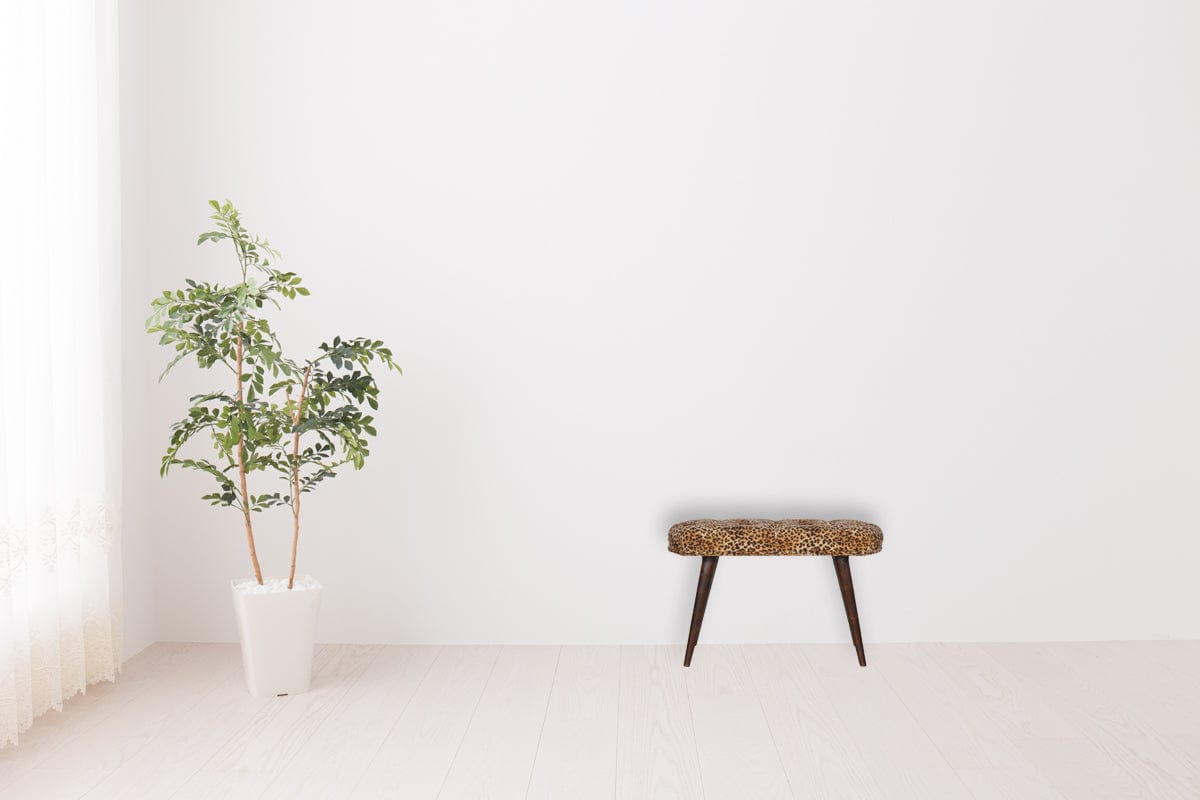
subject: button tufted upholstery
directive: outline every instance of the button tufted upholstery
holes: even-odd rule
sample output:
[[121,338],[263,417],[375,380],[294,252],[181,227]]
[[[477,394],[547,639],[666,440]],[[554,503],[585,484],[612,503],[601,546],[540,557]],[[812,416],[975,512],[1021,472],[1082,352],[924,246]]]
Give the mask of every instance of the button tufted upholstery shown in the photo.
[[790,519],[780,520],[758,519],[698,519],[677,523],[669,529],[668,550],[676,554],[694,556],[768,555],[858,556],[878,553],[882,550],[883,535],[881,529],[874,524],[853,520],[836,520]]

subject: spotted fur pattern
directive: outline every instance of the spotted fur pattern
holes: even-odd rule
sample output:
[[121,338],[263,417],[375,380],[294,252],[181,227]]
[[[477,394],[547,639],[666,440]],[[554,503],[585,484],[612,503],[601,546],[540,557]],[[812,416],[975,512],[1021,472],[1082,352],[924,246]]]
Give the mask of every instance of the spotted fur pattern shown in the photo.
[[699,519],[677,523],[669,530],[668,551],[682,555],[703,556],[750,555],[791,555],[856,556],[877,553],[882,549],[883,535],[881,529],[874,524],[853,520],[834,520],[792,519],[778,520],[756,519]]

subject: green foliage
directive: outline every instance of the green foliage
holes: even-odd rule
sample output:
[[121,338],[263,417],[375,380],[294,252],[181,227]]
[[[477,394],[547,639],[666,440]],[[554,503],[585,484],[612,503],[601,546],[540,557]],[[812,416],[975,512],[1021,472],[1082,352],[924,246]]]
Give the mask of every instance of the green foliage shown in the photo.
[[[234,392],[219,391],[190,397],[187,415],[172,426],[169,445],[159,468],[163,477],[175,466],[207,473],[218,487],[202,498],[216,505],[258,511],[278,505],[292,505],[292,486],[298,481],[301,493],[310,492],[347,463],[360,470],[369,454],[369,439],[375,436],[374,418],[362,407],[377,411],[379,390],[372,366],[400,371],[389,348],[380,340],[335,337],[307,361],[288,358],[262,311],[310,294],[298,275],[273,266],[281,256],[267,241],[246,231],[233,204],[210,201],[215,229],[201,234],[197,244],[232,242],[242,281],[230,285],[187,279],[185,288],[166,292],[154,299],[146,329],[174,352],[160,379],[189,356],[203,369],[228,369]],[[247,474],[274,474],[287,484],[287,491],[242,496],[237,480],[239,453]],[[196,440],[207,439],[212,451],[207,459],[184,456],[182,450]]]

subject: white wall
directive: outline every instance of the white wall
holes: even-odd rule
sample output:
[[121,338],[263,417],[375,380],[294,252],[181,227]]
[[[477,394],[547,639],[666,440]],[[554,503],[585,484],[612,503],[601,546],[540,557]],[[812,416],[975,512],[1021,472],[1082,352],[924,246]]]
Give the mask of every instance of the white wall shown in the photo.
[[145,423],[153,396],[147,390],[147,376],[156,355],[147,349],[142,321],[147,279],[148,164],[145,155],[148,131],[146,122],[147,18],[144,0],[118,0],[118,14],[121,175],[122,293],[122,386],[121,397],[123,444],[122,500],[123,646],[126,659],[158,639],[157,616],[155,612],[155,546],[150,521],[153,512],[149,496],[151,471],[146,468],[151,448],[158,447],[159,432],[147,430]]
[[[231,197],[313,288],[278,324],[299,350],[337,334],[382,337],[394,345],[406,376],[385,380],[378,447],[365,472],[345,475],[307,503],[300,562],[327,585],[320,634],[324,640],[407,642],[657,642],[683,638],[698,564],[665,552],[669,523],[697,515],[859,516],[884,526],[884,554],[853,563],[869,640],[1200,637],[1200,531],[1196,511],[1200,414],[1197,220],[1200,216],[1200,6],[1189,2],[951,2],[401,3],[153,2],[146,22],[145,285],[128,287],[133,307],[186,277],[231,278],[229,254],[193,246],[209,198]],[[131,469],[147,478],[146,518],[155,538],[156,628],[160,639],[233,639],[227,578],[249,572],[237,514],[202,505],[200,478],[151,479],[160,447],[189,393],[219,378],[183,371],[138,404],[149,449]],[[828,559],[723,560],[705,630],[708,640],[845,640],[845,624]],[[289,519],[284,511],[259,523],[268,571],[285,570]],[[147,361],[137,391],[166,359],[147,338],[133,341]]]

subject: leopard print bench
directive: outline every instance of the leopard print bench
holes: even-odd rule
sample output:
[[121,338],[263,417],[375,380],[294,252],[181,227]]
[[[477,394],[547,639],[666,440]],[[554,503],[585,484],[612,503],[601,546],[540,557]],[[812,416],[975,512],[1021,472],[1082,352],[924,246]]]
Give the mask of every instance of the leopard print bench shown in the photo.
[[883,535],[879,526],[854,520],[837,520],[829,521],[806,519],[769,520],[765,519],[699,519],[679,523],[669,528],[668,551],[681,555],[706,556],[741,555],[787,555],[856,556],[878,553],[882,548]]
[[882,550],[883,534],[877,525],[856,520],[770,519],[698,519],[678,523],[669,528],[668,550],[679,555],[703,557],[684,663],[689,668],[698,637],[719,556],[807,555],[830,556],[833,560],[853,641],[860,666],[866,666],[864,647],[862,641],[848,557],[875,554]]

